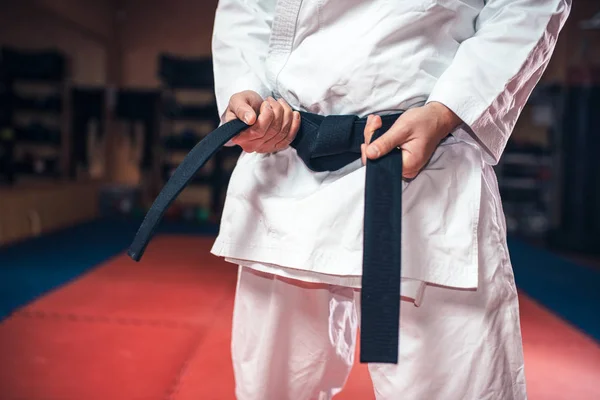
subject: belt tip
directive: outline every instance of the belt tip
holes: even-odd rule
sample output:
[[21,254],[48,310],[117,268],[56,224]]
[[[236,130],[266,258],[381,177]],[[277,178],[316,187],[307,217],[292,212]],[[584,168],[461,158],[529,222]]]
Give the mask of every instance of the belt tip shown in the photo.
[[397,365],[398,363],[398,359],[393,357],[362,357],[361,355],[360,359],[360,363],[363,364],[392,364]]
[[127,253],[130,258],[134,261],[139,262],[141,258],[141,254],[131,249],[129,249]]

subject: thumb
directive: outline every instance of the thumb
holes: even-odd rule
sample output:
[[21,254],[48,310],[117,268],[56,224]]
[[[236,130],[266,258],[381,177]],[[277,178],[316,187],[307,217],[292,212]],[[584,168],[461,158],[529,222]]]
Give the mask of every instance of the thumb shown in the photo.
[[367,146],[366,154],[369,159],[375,159],[379,158],[388,153],[398,146],[397,134],[392,130],[390,130],[372,142]]
[[262,99],[256,92],[245,91],[232,96],[229,107],[236,117],[249,125],[253,125],[257,119],[257,111],[262,103]]
[[237,118],[243,121],[248,125],[252,125],[256,122],[257,118],[256,112],[252,108],[249,104],[241,103],[233,109],[233,111]]
[[398,119],[387,132],[386,132],[367,146],[366,154],[369,159],[377,159],[390,152],[403,143],[408,135],[409,131],[406,125],[402,123],[400,119]]

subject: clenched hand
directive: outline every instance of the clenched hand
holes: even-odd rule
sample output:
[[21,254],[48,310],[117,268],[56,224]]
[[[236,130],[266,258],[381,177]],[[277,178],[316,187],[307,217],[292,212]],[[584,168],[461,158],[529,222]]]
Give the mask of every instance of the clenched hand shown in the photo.
[[399,117],[390,129],[376,140],[371,143],[371,138],[374,132],[382,126],[381,117],[372,114],[368,118],[364,133],[366,142],[361,146],[362,160],[365,165],[367,159],[376,159],[388,153],[395,148],[400,148],[403,153],[403,177],[407,179],[413,179],[426,164],[441,141],[463,121],[442,103],[432,102],[424,106],[408,110]]
[[276,100],[271,97],[263,100],[259,94],[253,91],[245,91],[235,94],[231,97],[224,116],[225,123],[234,119],[239,119],[251,126],[231,141],[240,146],[245,152],[270,153],[282,150],[289,146],[295,137],[300,125],[300,114],[292,109],[283,99]]

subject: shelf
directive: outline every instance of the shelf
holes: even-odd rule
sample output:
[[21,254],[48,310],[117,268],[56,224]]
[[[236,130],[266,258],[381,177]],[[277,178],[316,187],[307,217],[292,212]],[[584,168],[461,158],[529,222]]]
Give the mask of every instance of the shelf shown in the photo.
[[547,156],[550,150],[549,148],[540,146],[536,144],[518,143],[510,139],[507,144],[502,157],[504,158],[505,156],[510,154],[515,155],[520,154],[531,156]]
[[179,89],[212,89],[214,86],[214,80],[212,59],[207,57],[200,57],[194,58],[186,57],[184,58],[168,54],[161,54],[158,61],[159,79],[166,85],[172,88]]
[[502,163],[505,164],[523,165],[530,166],[551,166],[553,161],[551,156],[545,155],[539,155],[523,153],[508,153],[503,155],[502,159]]
[[49,168],[43,171],[39,170],[37,172],[35,169],[35,165],[20,163],[16,165],[15,171],[17,175],[50,178],[60,178],[60,172],[57,168],[58,162],[57,160],[45,160],[45,164],[44,168]]
[[163,143],[166,149],[173,151],[184,151],[189,152],[202,138],[198,136],[180,135],[172,135],[164,138]]
[[560,95],[562,89],[560,85],[554,84],[543,84],[539,83],[533,90],[528,100],[528,104],[531,105],[547,104],[552,101]]
[[62,103],[59,97],[38,98],[30,97],[25,97],[15,96],[14,103],[14,107],[15,111],[23,110],[30,111],[35,111],[47,113],[58,114],[62,113]]
[[37,142],[15,142],[14,147],[15,154],[22,154],[27,153],[46,158],[49,157],[58,157],[62,150],[62,146],[54,144],[43,143]]
[[160,97],[160,93],[155,90],[143,90],[126,89],[117,91],[117,95],[115,111],[117,118],[128,120],[143,120],[147,118],[148,114],[148,110],[158,110]]
[[36,126],[38,125],[24,128],[23,127],[19,127],[15,129],[15,142],[37,143],[47,145],[52,144],[57,145],[61,145],[61,134],[60,130],[47,128],[42,126]]
[[542,183],[537,179],[533,178],[513,178],[503,177],[499,183],[500,189],[509,189],[532,190],[538,190],[546,187],[546,185]]
[[62,83],[66,76],[66,59],[63,54],[55,50],[32,51],[24,50],[17,50],[9,48],[2,48],[0,51],[0,57],[5,75],[11,80],[15,80],[35,82]]
[[[25,180],[30,181],[53,179],[58,180],[62,178],[64,173],[63,169],[68,163],[65,145],[65,102],[64,98],[67,68],[67,58],[59,51],[52,49],[39,51],[15,49],[4,47],[0,49],[1,70],[0,117],[0,122],[4,128],[9,150],[6,154],[7,171],[2,173],[11,185]],[[51,87],[39,88],[40,84],[53,86]]]
[[[184,156],[188,152],[210,132],[219,127],[220,117],[214,96],[214,82],[212,60],[206,57],[194,58],[182,58],[171,55],[164,54],[159,57],[159,79],[162,83],[163,97],[163,126],[169,136],[163,140],[165,150],[170,161],[158,167],[163,169],[163,181],[169,178],[173,169]],[[237,146],[223,148],[207,163],[193,180],[190,186],[191,190],[188,200],[195,204],[199,202],[210,207],[211,213],[216,216],[220,213],[226,186],[230,178],[231,171],[227,169],[230,165],[231,156],[239,155],[241,151]],[[194,191],[201,191],[203,200],[199,201],[199,194]],[[211,96],[203,96],[211,91]],[[172,134],[180,131],[182,135]],[[202,123],[202,130],[197,124]]]

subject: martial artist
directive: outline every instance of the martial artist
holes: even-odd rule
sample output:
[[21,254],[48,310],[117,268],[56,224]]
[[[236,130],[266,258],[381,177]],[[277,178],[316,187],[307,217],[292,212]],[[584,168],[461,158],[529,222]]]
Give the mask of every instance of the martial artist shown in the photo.
[[[527,399],[517,294],[506,241],[506,227],[493,166],[498,162],[523,106],[546,68],[571,7],[570,0],[220,0],[216,13],[213,41],[213,53],[217,103],[223,122],[238,118],[253,126],[229,143],[244,149],[229,184],[220,233],[211,252],[240,266],[234,310],[232,349],[237,398],[241,400],[294,400],[329,399],[342,390],[354,361],[359,321],[365,169],[365,158],[375,159],[398,147],[403,151],[404,159],[400,347],[398,364],[369,364],[377,400],[520,400]],[[368,118],[362,159],[333,172],[312,172],[290,146],[301,123],[296,109],[322,115],[350,114]],[[382,125],[380,116],[404,112],[382,137],[371,142],[371,134]]]

